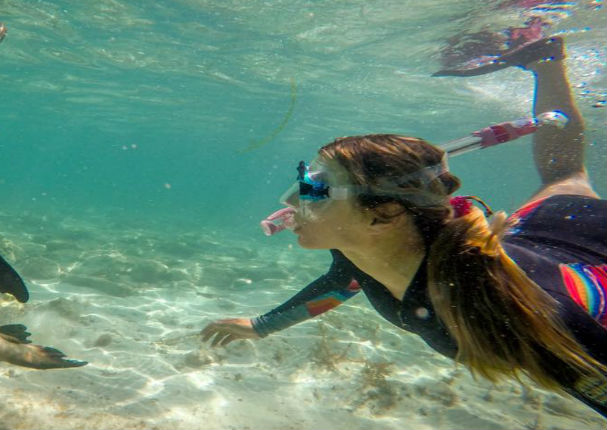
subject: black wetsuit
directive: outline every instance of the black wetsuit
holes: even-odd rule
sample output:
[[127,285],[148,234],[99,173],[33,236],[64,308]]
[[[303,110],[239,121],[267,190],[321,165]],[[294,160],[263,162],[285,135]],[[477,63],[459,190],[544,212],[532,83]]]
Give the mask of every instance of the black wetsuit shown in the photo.
[[[503,245],[508,254],[532,280],[558,301],[560,316],[576,338],[594,358],[607,365],[607,201],[572,195],[558,195],[530,203],[513,214],[516,224],[503,238]],[[419,335],[431,347],[443,355],[454,358],[457,352],[457,345],[435,313],[427,291],[426,265],[423,263],[406,291],[402,301],[398,300],[380,283],[359,269],[338,251],[332,249],[333,261],[330,270],[285,303],[266,314],[252,319],[253,327],[262,336],[280,330],[333,308],[362,290],[376,310],[387,320],[399,327]],[[605,416],[607,391],[605,380],[588,382],[583,389],[568,377],[566,369],[554,369],[554,374],[567,391]]]

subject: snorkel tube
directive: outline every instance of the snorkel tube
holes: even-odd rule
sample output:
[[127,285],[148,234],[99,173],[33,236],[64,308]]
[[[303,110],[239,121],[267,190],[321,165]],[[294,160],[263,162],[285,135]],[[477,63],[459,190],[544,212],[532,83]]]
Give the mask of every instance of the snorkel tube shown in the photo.
[[[550,111],[541,114],[534,118],[525,118],[489,126],[473,132],[467,136],[438,145],[450,157],[458,156],[468,152],[486,148],[515,140],[523,136],[534,133],[540,126],[550,125],[559,128],[564,128],[568,121],[568,117],[562,111]],[[260,223],[265,235],[270,236],[292,227],[294,223],[293,216],[296,210],[290,206],[273,213]]]
[[451,157],[457,156],[472,151],[485,148],[514,140],[526,135],[533,133],[541,126],[546,125],[551,125],[561,129],[567,124],[568,120],[567,116],[563,113],[559,111],[551,111],[540,114],[535,118],[526,118],[513,121],[496,124],[473,132],[469,135],[465,137],[447,142],[438,146],[446,152]]
[[261,221],[260,225],[264,232],[266,236],[271,236],[282,231],[286,228],[292,228],[294,224],[293,216],[295,212],[295,209],[291,207],[287,207],[277,211],[273,213],[265,219]]

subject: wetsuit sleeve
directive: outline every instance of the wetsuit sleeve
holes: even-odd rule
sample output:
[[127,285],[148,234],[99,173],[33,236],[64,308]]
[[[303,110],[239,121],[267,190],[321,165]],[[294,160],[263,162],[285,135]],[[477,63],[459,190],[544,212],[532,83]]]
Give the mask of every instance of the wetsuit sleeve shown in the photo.
[[260,337],[264,337],[270,334],[311,318],[336,307],[355,295],[360,291],[360,286],[353,276],[352,264],[338,251],[332,250],[333,261],[329,271],[308,285],[302,290],[286,302],[266,314],[251,319],[253,327]]

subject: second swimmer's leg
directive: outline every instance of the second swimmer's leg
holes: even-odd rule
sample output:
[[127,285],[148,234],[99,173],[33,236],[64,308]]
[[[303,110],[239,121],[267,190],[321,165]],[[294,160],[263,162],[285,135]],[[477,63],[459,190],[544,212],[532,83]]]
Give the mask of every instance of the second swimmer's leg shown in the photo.
[[578,194],[597,197],[589,182],[584,163],[585,144],[583,119],[574,100],[566,73],[564,59],[549,61],[539,61],[527,64],[526,68],[535,74],[534,116],[544,112],[559,111],[567,116],[568,121],[564,129],[553,126],[541,127],[533,134],[533,144],[534,158],[542,183],[541,190],[532,198],[535,199],[555,194]]

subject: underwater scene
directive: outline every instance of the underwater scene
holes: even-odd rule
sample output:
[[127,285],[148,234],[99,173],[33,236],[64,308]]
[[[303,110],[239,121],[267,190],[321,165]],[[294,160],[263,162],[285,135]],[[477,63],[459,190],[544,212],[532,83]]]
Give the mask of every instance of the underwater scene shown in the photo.
[[[605,429],[606,418],[570,395],[541,387],[525,378],[491,382],[433,350],[420,336],[389,323],[361,293],[330,311],[259,339],[238,339],[223,346],[201,336],[201,329],[223,318],[253,318],[271,311],[328,271],[332,260],[328,249],[304,249],[289,229],[269,238],[259,223],[281,207],[280,196],[296,181],[299,160],[313,161],[320,147],[342,136],[388,133],[419,137],[439,146],[467,136],[490,125],[533,117],[534,82],[530,73],[517,67],[469,76],[431,76],[440,70],[479,65],[473,61],[554,35],[566,41],[566,64],[572,95],[585,121],[585,163],[592,185],[601,198],[607,197],[606,47],[607,12],[603,1],[463,0],[223,0],[0,0],[0,197],[0,255],[19,274],[30,294],[27,301],[2,285],[0,324],[22,332],[0,331],[4,344],[0,342],[0,429],[439,429],[538,430]],[[463,183],[457,194],[478,196],[494,209],[514,213],[540,186],[530,134],[497,146],[449,157],[449,168]],[[10,348],[24,340],[22,323],[33,345],[42,345],[69,368],[38,369],[16,364]]]

